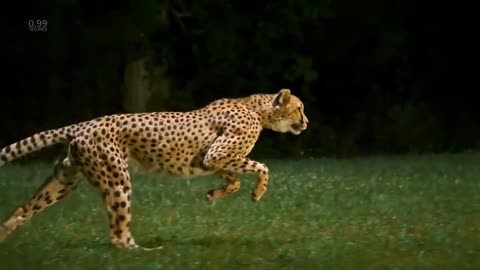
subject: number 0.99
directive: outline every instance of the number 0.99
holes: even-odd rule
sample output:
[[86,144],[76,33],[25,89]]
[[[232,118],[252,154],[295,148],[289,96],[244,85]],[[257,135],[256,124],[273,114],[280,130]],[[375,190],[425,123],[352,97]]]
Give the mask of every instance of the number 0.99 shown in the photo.
[[33,20],[29,20],[28,23],[29,27],[37,26],[38,27],[43,27],[47,26],[47,20],[36,20],[36,22]]

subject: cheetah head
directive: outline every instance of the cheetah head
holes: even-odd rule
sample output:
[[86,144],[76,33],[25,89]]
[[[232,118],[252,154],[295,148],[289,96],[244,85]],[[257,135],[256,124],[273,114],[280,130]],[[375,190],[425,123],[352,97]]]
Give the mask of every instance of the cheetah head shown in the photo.
[[300,99],[293,95],[289,89],[281,89],[278,93],[274,95],[272,102],[273,107],[271,121],[270,125],[272,130],[279,132],[290,132],[296,135],[298,135],[307,128],[308,119],[304,113],[304,108],[303,104]]

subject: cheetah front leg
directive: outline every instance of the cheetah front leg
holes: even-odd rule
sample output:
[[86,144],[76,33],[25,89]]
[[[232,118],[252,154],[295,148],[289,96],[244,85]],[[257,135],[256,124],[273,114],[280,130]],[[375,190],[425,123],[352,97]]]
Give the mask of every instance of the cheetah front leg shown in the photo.
[[232,173],[230,172],[222,171],[217,174],[228,183],[224,186],[216,189],[210,190],[207,194],[207,200],[212,201],[220,199],[225,197],[239,190],[240,186],[240,182],[238,178]]
[[21,207],[18,208],[0,227],[0,242],[20,226],[29,221],[34,215],[39,213],[59,201],[76,188],[82,180],[81,174],[78,169],[78,168],[67,163],[56,162],[54,173],[46,179],[45,183],[40,188],[30,201]]
[[[251,197],[254,202],[258,202],[267,190],[269,178],[269,171],[267,165],[251,160],[245,156],[237,155],[233,155],[229,153],[221,150],[229,147],[222,147],[222,145],[214,144],[207,153],[203,162],[206,167],[234,173],[253,173],[257,174],[258,181],[251,193]],[[225,196],[225,192],[221,192],[217,190],[217,194]],[[238,187],[241,185],[238,182]]]

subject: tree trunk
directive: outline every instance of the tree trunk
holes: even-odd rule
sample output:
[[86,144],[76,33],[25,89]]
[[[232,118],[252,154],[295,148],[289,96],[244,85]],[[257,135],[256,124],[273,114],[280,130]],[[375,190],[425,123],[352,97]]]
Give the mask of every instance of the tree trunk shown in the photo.
[[128,64],[125,70],[124,77],[124,81],[126,89],[126,93],[124,97],[124,107],[127,112],[145,112],[147,109],[147,105],[151,94],[150,91],[150,85],[148,73],[145,66],[146,58],[141,58]]

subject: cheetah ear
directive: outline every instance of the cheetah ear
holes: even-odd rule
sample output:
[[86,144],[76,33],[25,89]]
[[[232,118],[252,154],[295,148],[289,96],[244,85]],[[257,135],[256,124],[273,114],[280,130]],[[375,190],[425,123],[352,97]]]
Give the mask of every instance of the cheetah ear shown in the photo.
[[273,100],[272,104],[274,108],[278,108],[288,103],[290,99],[291,95],[291,91],[288,89],[281,89],[275,96]]

